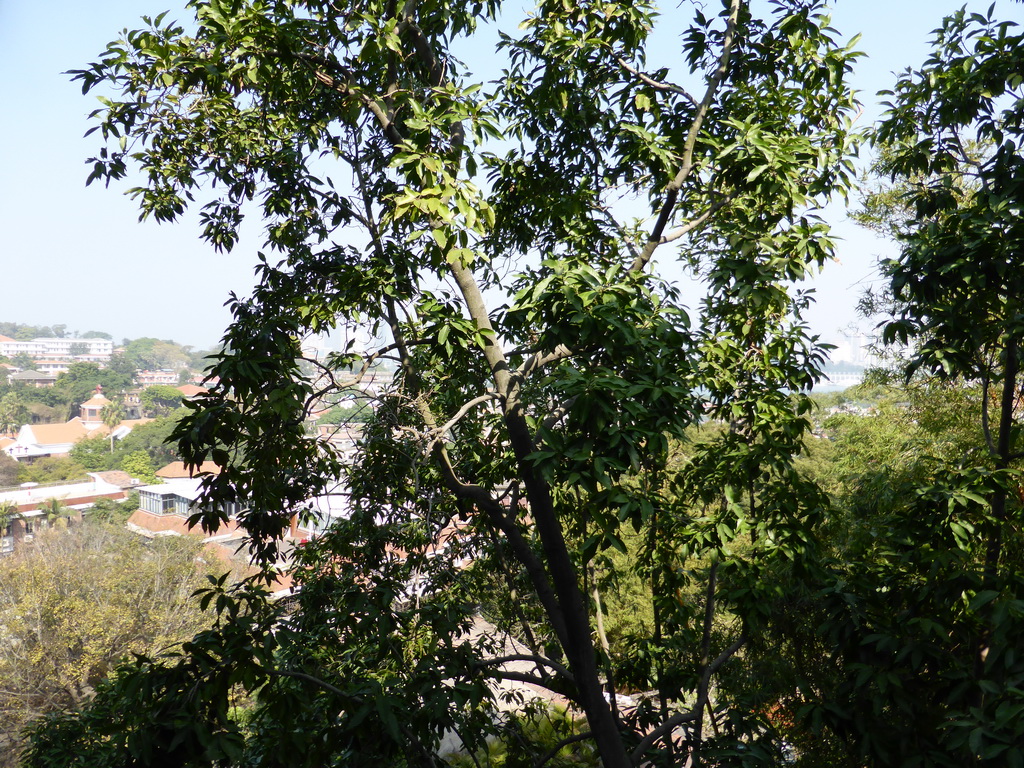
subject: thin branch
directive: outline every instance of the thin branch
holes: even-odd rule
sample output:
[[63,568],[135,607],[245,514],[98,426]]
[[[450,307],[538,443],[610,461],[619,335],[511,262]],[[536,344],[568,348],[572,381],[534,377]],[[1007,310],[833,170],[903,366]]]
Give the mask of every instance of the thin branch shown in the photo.
[[552,660],[540,656],[528,654],[510,654],[504,656],[491,658],[477,662],[474,666],[479,667],[490,666],[515,661],[521,661],[534,663],[537,667],[549,667],[557,673],[572,683],[573,677],[570,671],[562,665]]
[[990,356],[989,363],[984,366],[984,373],[982,379],[982,414],[981,412],[983,434],[991,456],[995,457],[997,453],[995,442],[992,435],[990,420],[989,403],[990,398],[989,394],[990,374],[992,363],[992,357]]
[[661,237],[659,244],[666,244],[678,240],[704,224],[712,215],[733,200],[733,196],[728,196],[711,205],[704,213],[682,226],[677,228]]
[[[632,761],[637,764],[648,748],[654,744],[659,738],[670,733],[675,727],[696,720],[699,712],[698,707],[702,709],[706,706],[706,701],[698,701],[693,709],[673,716],[649,733],[638,745],[631,754]],[[722,652],[706,667],[702,676],[702,685],[730,659],[746,642],[746,637],[742,635]]]
[[311,67],[312,73],[316,80],[328,88],[350,98],[357,98],[360,102],[375,118],[391,144],[395,146],[401,145],[404,139],[394,122],[391,115],[374,99],[359,89],[344,81],[339,80],[320,70]]
[[736,34],[741,0],[731,0],[728,22],[723,41],[723,46],[716,69],[710,76],[705,94],[694,116],[685,142],[681,168],[673,179],[665,188],[666,198],[658,219],[641,254],[631,265],[631,270],[638,271],[645,267],[660,244],[664,233],[676,204],[679,192],[693,170],[693,159],[697,138],[712,102],[727,73]]
[[542,423],[542,428],[550,430],[567,415],[577,400],[579,396],[573,396],[560,405],[545,418]]
[[733,655],[740,650],[747,640],[746,636],[742,635],[728,647],[720,653],[718,657],[708,666],[706,672],[709,676],[719,670]]
[[565,345],[560,344],[551,352],[546,354],[539,351],[530,356],[517,370],[515,375],[518,381],[521,381],[537,370],[550,364],[570,357],[578,353],[578,350],[574,351]]
[[281,677],[297,679],[312,683],[321,688],[353,703],[360,704],[366,702],[362,697],[351,694],[321,679],[311,675],[296,671],[267,669],[266,672],[272,677]]
[[696,716],[688,749],[688,762],[698,759],[703,738],[704,709],[709,701],[709,692],[710,684],[709,659],[712,636],[712,628],[716,606],[716,600],[717,574],[720,562],[715,561],[709,570],[705,601],[705,607],[701,649],[701,664],[704,668],[698,687],[696,703],[692,710]]
[[689,712],[679,713],[671,717],[644,737],[631,754],[631,759],[634,765],[638,765],[640,760],[649,748],[659,739],[663,736],[668,734],[678,726],[688,722],[692,722],[696,717],[696,713],[692,711]]
[[433,439],[435,441],[440,439],[466,415],[476,406],[493,400],[497,399],[496,393],[490,392],[474,398],[462,406],[456,414],[443,425],[437,429],[437,436]]
[[552,686],[552,678],[544,678],[532,675],[528,673],[497,669],[487,673],[490,677],[502,680],[507,680],[525,683],[539,687],[574,699],[575,697],[565,690],[561,688],[556,688]]
[[697,100],[683,88],[675,84],[671,83],[657,81],[629,64],[626,60],[621,57],[616,57],[616,62],[629,73],[644,83],[658,90],[663,91],[672,92],[682,96],[686,99],[694,106],[698,106]]

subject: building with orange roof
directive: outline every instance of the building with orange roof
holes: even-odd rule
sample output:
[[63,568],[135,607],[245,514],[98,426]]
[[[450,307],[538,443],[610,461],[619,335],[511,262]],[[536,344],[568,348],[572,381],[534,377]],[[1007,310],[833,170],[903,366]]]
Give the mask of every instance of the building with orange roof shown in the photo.
[[182,393],[185,399],[190,399],[198,395],[206,393],[208,389],[204,387],[193,384],[184,384],[175,388]]
[[27,424],[22,426],[14,443],[0,448],[13,458],[20,461],[29,461],[46,456],[66,456],[77,442],[90,437],[108,436],[114,439],[123,439],[135,426],[152,421],[146,418],[123,420],[112,429],[103,423],[102,410],[112,402],[102,394],[102,387],[97,387],[96,391],[89,400],[81,404],[81,415],[64,423],[52,424]]

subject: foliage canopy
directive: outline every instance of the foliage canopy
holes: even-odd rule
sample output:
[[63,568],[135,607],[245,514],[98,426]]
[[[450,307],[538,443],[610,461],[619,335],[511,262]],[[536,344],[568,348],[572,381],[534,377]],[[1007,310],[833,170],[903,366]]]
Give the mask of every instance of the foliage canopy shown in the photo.
[[[233,592],[220,584],[204,596],[221,621],[174,657],[142,661],[116,678],[90,709],[48,734],[118,761],[263,764],[434,763],[442,738],[452,733],[472,753],[491,735],[529,753],[497,706],[493,682],[518,678],[563,696],[587,719],[589,739],[607,767],[676,759],[761,762],[779,756],[782,741],[756,692],[713,686],[756,636],[779,576],[804,569],[825,499],[791,465],[809,425],[807,395],[824,355],[800,319],[809,298],[792,286],[830,258],[833,246],[815,209],[850,187],[855,101],[845,79],[856,54],[838,41],[819,2],[779,0],[760,19],[743,0],[727,0],[715,14],[695,10],[683,28],[675,67],[647,69],[656,10],[645,2],[542,2],[516,33],[499,35],[500,72],[474,73],[458,55],[506,24],[508,13],[497,2],[194,0],[189,28],[158,16],[110,45],[100,60],[74,75],[102,95],[97,126],[104,141],[89,178],[109,182],[141,169],[141,215],[172,221],[199,197],[204,239],[231,248],[244,215],[260,216],[266,240],[254,296],[231,302],[235,318],[212,371],[220,381],[175,428],[183,458],[194,464],[212,458],[224,471],[206,482],[207,509],[196,521],[214,529],[225,502],[239,502],[253,557],[270,566],[292,514],[312,496],[344,487],[349,513],[301,552],[294,604],[274,604],[253,582]],[[305,430],[302,417],[380,358],[397,366],[394,388],[383,393],[351,467]],[[624,664],[602,642],[602,591],[615,587],[614,551],[630,553],[633,572],[649,583],[652,624],[635,642],[627,679],[645,695],[633,713],[620,712],[612,696]],[[364,355],[345,351],[305,377],[297,364],[303,337],[350,323],[364,323],[381,342]],[[499,631],[517,634],[529,672],[507,670],[495,635],[470,632],[481,603]],[[708,419],[729,428],[704,430],[669,475],[670,443]],[[236,685],[252,693],[254,710],[244,727],[230,712]],[[706,292],[699,304],[684,305],[681,291],[697,284]],[[166,707],[113,706],[135,697]]]
[[[109,47],[102,60],[77,74],[86,88],[113,88],[97,115],[106,145],[93,161],[93,179],[122,179],[133,165],[146,173],[135,193],[145,216],[174,220],[206,186],[202,236],[230,249],[243,216],[255,212],[267,227],[256,294],[233,302],[235,317],[213,371],[221,382],[173,430],[184,459],[219,463],[197,522],[215,528],[221,502],[242,502],[251,553],[269,568],[291,516],[315,494],[344,494],[348,513],[298,553],[293,600],[273,603],[259,581],[214,584],[201,598],[218,620],[174,655],[140,660],[111,679],[89,706],[37,728],[30,765],[73,754],[91,764],[424,765],[491,758],[540,764],[584,740],[606,766],[659,765],[997,766],[1024,764],[1021,544],[1021,124],[1020,34],[990,15],[953,14],[938,31],[933,57],[897,82],[888,116],[874,134],[889,186],[868,201],[868,215],[900,241],[900,256],[885,265],[893,301],[885,339],[909,345],[912,388],[879,405],[876,419],[833,416],[826,424],[835,444],[807,447],[811,386],[823,356],[799,319],[808,299],[793,284],[830,257],[831,241],[814,208],[849,187],[853,99],[843,79],[856,54],[838,44],[817,3],[778,1],[762,20],[741,0],[727,0],[715,17],[695,11],[681,39],[680,70],[648,67],[655,10],[644,4],[542,2],[516,35],[499,34],[500,75],[473,73],[457,54],[507,21],[498,3],[193,1],[194,31],[158,18]],[[394,387],[381,393],[351,466],[306,431],[302,418],[350,387],[381,358],[397,366]],[[523,716],[502,714],[499,684],[528,683],[565,698],[587,725],[552,746],[515,693],[507,697]],[[303,337],[354,322],[373,328],[375,348],[299,367]],[[698,277],[705,297],[691,306],[680,298]],[[245,717],[231,707],[240,689],[248,695]],[[609,694],[638,691],[629,709]]]

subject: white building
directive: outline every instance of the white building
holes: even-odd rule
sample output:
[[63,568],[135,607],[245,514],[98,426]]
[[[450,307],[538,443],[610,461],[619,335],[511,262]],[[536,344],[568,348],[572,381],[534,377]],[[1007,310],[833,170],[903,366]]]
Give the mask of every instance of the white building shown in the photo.
[[81,356],[100,361],[109,361],[113,353],[114,345],[112,340],[99,338],[78,339],[74,338],[38,338],[28,341],[19,341],[0,334],[0,355],[12,358],[20,354],[26,354],[33,358],[61,358],[78,357],[72,354],[72,345],[79,345],[74,348],[81,351]]

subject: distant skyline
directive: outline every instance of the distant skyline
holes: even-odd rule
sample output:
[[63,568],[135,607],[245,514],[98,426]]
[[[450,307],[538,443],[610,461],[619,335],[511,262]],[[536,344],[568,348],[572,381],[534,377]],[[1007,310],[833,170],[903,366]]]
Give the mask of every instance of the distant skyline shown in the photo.
[[[85,97],[63,72],[93,62],[123,28],[139,28],[142,14],[155,16],[170,6],[174,18],[185,19],[182,0],[102,0],[98,3],[63,0],[0,0],[0,134],[0,273],[4,287],[0,320],[36,325],[64,324],[72,331],[104,330],[115,338],[157,337],[205,349],[217,343],[231,318],[225,304],[231,290],[244,297],[252,290],[259,238],[252,226],[231,254],[219,254],[200,240],[197,218],[191,214],[175,225],[139,224],[136,204],[123,194],[131,182],[104,190],[100,184],[85,188],[86,159],[99,151],[97,137],[82,138],[91,125],[86,115],[98,105],[93,97]],[[855,72],[854,82],[865,105],[862,124],[873,122],[881,113],[874,92],[892,86],[897,71],[920,66],[928,52],[930,34],[944,16],[965,4],[948,0],[839,0],[833,11],[833,25],[845,39],[862,32],[859,49],[866,52]],[[854,309],[862,288],[873,280],[877,254],[893,252],[892,247],[850,223],[836,205],[828,214],[840,238],[840,265],[830,265],[814,283],[819,303],[807,314],[813,330],[828,340],[841,340],[842,330],[858,323]],[[995,11],[1001,18],[1024,22],[1023,4],[998,0]],[[991,2],[966,2],[967,8],[984,14]]]

